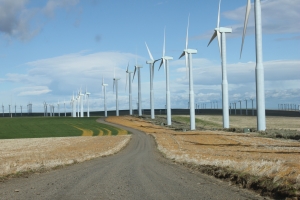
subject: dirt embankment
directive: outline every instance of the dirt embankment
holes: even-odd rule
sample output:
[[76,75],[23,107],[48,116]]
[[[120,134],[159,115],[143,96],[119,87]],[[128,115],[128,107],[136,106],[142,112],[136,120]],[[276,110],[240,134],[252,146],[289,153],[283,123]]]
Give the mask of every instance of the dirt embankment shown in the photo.
[[107,121],[114,123],[123,125],[137,129],[154,136],[156,140],[158,149],[168,158],[193,168],[218,177],[227,179],[234,183],[241,185],[241,187],[254,189],[260,192],[264,195],[269,195],[275,197],[296,197],[300,198],[300,144],[298,141],[273,139],[269,138],[257,137],[255,135],[220,131],[177,131],[164,126],[155,125],[155,122],[150,122],[138,117],[123,116],[125,117],[108,117]]

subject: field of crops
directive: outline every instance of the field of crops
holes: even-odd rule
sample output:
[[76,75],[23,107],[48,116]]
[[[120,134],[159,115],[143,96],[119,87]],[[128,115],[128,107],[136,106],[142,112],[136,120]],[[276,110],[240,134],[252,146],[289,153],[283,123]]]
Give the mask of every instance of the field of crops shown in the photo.
[[25,117],[21,118],[0,118],[0,139],[26,138],[56,137],[82,136],[91,136],[114,135],[123,135],[128,134],[127,131],[116,128],[108,125],[102,124],[96,121],[98,117],[82,118],[58,117],[40,117],[34,118],[32,117],[28,118]]

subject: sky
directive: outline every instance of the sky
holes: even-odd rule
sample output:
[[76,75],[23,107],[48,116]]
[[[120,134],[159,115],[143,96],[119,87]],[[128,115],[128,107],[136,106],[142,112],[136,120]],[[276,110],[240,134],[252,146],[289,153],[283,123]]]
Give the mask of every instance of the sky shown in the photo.
[[[155,60],[162,57],[164,30],[166,35],[166,55],[174,58],[169,62],[170,74],[171,108],[188,108],[189,88],[185,65],[185,58],[178,59],[185,47],[188,16],[190,16],[188,47],[198,51],[193,57],[193,68],[195,104],[209,108],[212,102],[217,102],[220,109],[222,94],[221,85],[222,79],[220,55],[216,39],[207,47],[209,41],[216,27],[219,0],[188,0],[184,1],[174,0],[105,0],[0,0],[0,93],[4,111],[8,113],[8,105],[17,105],[17,113],[22,105],[24,110],[29,102],[33,104],[33,112],[43,112],[43,102],[54,104],[65,102],[66,108],[70,112],[70,98],[80,90],[90,92],[90,110],[95,111],[103,110],[102,76],[107,84],[107,105],[109,110],[115,110],[115,94],[113,90],[113,76],[119,77],[119,109],[128,109],[128,86],[125,92],[126,76],[125,70],[129,62],[129,70],[133,71],[136,64],[142,65],[141,73],[142,93],[142,108],[150,109],[150,82],[149,65],[145,62],[150,59],[145,45],[146,41]],[[261,0],[262,13],[263,57],[265,84],[265,97],[266,109],[277,109],[279,104],[300,104],[300,0]],[[229,102],[236,102],[242,100],[242,107],[245,107],[247,98],[249,107],[251,98],[256,99],[255,78],[255,62],[254,9],[253,2],[241,59],[240,52],[245,12],[246,0],[223,0],[221,3],[220,26],[232,28],[232,33],[226,34],[227,62],[227,74],[229,94]],[[155,108],[165,108],[166,100],[166,79],[164,69],[158,71],[159,61],[155,64],[154,81],[154,100]],[[132,82],[133,92],[133,104],[136,109],[137,95],[137,76]]]

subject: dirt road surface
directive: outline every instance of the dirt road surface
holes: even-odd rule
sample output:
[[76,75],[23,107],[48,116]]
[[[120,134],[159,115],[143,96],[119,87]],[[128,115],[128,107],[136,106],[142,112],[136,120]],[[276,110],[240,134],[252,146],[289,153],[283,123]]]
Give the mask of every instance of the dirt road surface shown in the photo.
[[177,165],[162,157],[156,149],[154,140],[151,136],[130,128],[121,127],[131,132],[133,136],[127,147],[116,155],[95,159],[45,173],[31,175],[26,178],[16,178],[0,183],[0,199],[95,199],[264,199],[249,191],[230,186],[226,183],[197,172],[189,171],[185,168]]

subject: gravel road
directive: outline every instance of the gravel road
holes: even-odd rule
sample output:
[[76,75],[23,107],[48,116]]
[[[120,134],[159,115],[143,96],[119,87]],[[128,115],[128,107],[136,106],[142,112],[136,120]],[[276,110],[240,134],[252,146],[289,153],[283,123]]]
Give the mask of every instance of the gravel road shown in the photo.
[[95,159],[81,163],[48,172],[39,174],[33,174],[26,178],[16,178],[0,183],[0,199],[61,199],[83,200],[84,199],[182,199],[241,199],[265,199],[252,192],[232,186],[229,186],[228,182],[224,182],[197,172],[191,171],[162,157],[156,148],[154,139],[150,136],[136,130],[115,125],[131,132],[133,136],[127,147],[116,155]]

